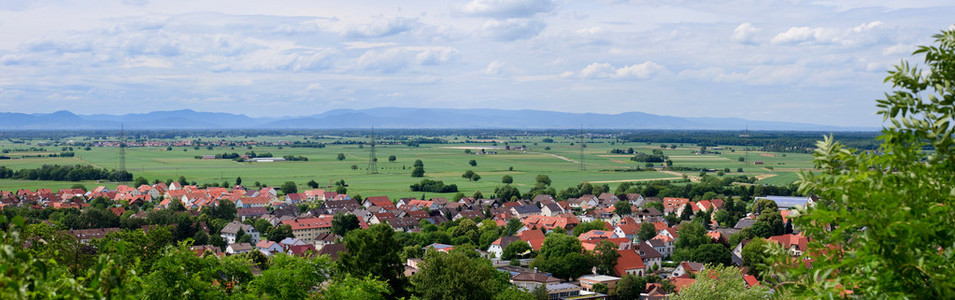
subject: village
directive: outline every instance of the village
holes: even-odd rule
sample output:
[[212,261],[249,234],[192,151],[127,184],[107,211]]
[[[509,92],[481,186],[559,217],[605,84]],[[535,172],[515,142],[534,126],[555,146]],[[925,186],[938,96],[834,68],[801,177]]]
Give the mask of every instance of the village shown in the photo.
[[[191,248],[198,256],[213,255],[220,257],[258,252],[267,257],[281,253],[305,257],[326,255],[333,261],[348,249],[333,230],[335,219],[350,215],[357,219],[356,230],[363,230],[377,224],[386,224],[396,232],[420,233],[448,223],[461,224],[465,219],[480,227],[511,228],[475,239],[459,239],[426,245],[415,255],[404,255],[404,275],[410,277],[418,272],[422,252],[432,250],[446,252],[462,247],[471,247],[478,256],[489,261],[497,270],[508,274],[511,284],[529,292],[543,288],[550,299],[610,299],[617,296],[617,285],[625,275],[657,279],[639,290],[639,299],[664,299],[693,284],[698,273],[707,276],[707,266],[718,261],[673,260],[679,250],[680,233],[691,231],[680,227],[706,226],[704,245],[718,245],[731,255],[728,267],[737,268],[747,287],[760,287],[760,281],[749,268],[756,264],[744,262],[743,247],[753,239],[752,233],[743,240],[730,238],[742,231],[750,232],[762,219],[758,211],[748,213],[731,224],[722,224],[710,218],[729,205],[722,199],[691,201],[687,198],[645,197],[640,194],[600,194],[560,200],[545,194],[515,201],[464,197],[456,201],[443,198],[417,199],[374,196],[357,199],[325,189],[314,189],[285,194],[276,188],[247,189],[243,186],[202,188],[173,181],[169,185],[163,182],[135,187],[119,185],[111,189],[102,185],[88,191],[81,189],[62,189],[55,192],[49,189],[0,191],[0,208],[15,207],[31,209],[86,209],[97,202],[129,228],[137,219],[144,220],[149,211],[172,210],[198,217],[222,206],[234,207],[234,219],[226,224],[196,224],[196,237]],[[546,237],[559,233],[576,235],[583,253],[596,253],[601,244],[610,243],[616,253],[608,268],[595,266],[588,273],[559,277],[533,266],[534,256],[544,251]],[[756,198],[754,209],[763,209],[763,215],[778,214],[782,219],[782,229],[771,230],[766,239],[788,252],[794,260],[803,256],[810,240],[792,229],[791,208],[813,206],[814,198],[766,196]],[[82,243],[86,243],[126,229],[117,227],[79,229],[61,228]],[[285,235],[269,233],[283,227],[291,231]],[[200,241],[202,234],[213,238]],[[154,225],[142,225],[144,232]],[[771,213],[766,207],[769,202],[773,205]]]

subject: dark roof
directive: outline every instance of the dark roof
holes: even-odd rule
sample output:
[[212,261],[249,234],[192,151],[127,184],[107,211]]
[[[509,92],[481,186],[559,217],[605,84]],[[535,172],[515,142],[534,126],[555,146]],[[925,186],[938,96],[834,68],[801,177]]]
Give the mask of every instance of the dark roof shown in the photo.
[[329,255],[329,257],[333,262],[339,258],[339,253],[344,252],[348,252],[344,244],[327,244],[322,247],[317,253],[319,255]]
[[267,214],[268,212],[267,208],[263,207],[254,207],[250,208],[238,208],[237,211],[237,215],[240,216],[261,216]]
[[749,227],[753,225],[756,221],[755,219],[743,218],[738,221],[738,222],[734,227],[734,228],[739,229],[741,229]]
[[521,273],[512,277],[512,281],[528,281],[542,283],[559,283],[560,279],[550,276],[544,273]]
[[640,243],[637,250],[640,256],[644,258],[650,259],[651,258],[661,258],[664,256],[657,251],[651,246],[645,243]]
[[521,206],[516,206],[512,208],[518,213],[521,214],[539,213],[542,211],[535,205],[523,205]]

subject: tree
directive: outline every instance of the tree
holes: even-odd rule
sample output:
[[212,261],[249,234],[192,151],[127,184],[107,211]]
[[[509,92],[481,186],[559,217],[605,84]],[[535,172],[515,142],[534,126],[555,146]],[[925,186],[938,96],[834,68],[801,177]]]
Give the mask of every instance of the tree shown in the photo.
[[548,175],[541,174],[536,176],[535,181],[536,183],[540,183],[546,185],[550,185],[552,182]]
[[476,182],[480,180],[481,178],[482,177],[478,174],[474,174],[471,178],[472,181]]
[[413,163],[413,167],[422,167],[423,169],[423,164],[422,160],[418,159]]
[[595,220],[590,222],[583,222],[574,227],[573,232],[574,236],[579,236],[584,233],[593,230],[606,230],[607,223],[601,220]]
[[337,158],[338,161],[342,161],[346,159],[346,156],[342,153],[338,153]]
[[335,279],[323,289],[318,299],[326,300],[347,299],[357,299],[380,300],[386,299],[386,295],[390,294],[391,290],[387,283],[378,279],[373,276],[367,276],[363,278],[357,278],[347,274],[344,277]]
[[353,170],[353,171],[358,169],[358,166],[355,164],[354,164],[350,166],[350,169]]
[[617,261],[621,255],[617,250],[617,246],[613,242],[607,241],[600,241],[593,252],[594,261],[598,274],[614,276],[614,268],[616,265]]
[[281,253],[272,256],[272,265],[266,270],[262,271],[262,275],[254,280],[250,289],[262,295],[268,296],[273,299],[307,299],[311,290],[325,280],[330,266],[327,256],[320,256],[313,258],[302,258]]
[[367,230],[353,230],[345,235],[344,243],[348,251],[339,255],[338,266],[340,271],[350,274],[355,277],[378,276],[382,280],[387,282],[397,297],[404,295],[404,289],[405,279],[403,273],[405,268],[399,258],[399,254],[402,250],[400,244],[396,242],[394,237],[395,233],[394,229],[385,223],[371,225]]
[[296,184],[292,181],[287,181],[283,183],[283,184],[280,188],[283,193],[287,195],[288,194],[296,193],[297,192],[297,188]]
[[580,241],[574,237],[569,235],[552,233],[546,237],[539,253],[531,265],[545,272],[550,272],[554,277],[566,279],[576,278],[589,272],[593,265],[592,258],[581,253],[583,249]]
[[758,278],[762,278],[762,276],[769,267],[771,263],[769,252],[770,243],[768,243],[765,239],[757,238],[752,240],[743,247],[741,253],[741,257],[743,261],[743,266],[747,267],[750,275],[754,275]]
[[307,183],[307,184],[310,188],[315,189],[319,187],[319,184],[313,179],[308,182]]
[[388,157],[388,161],[390,162],[394,162],[396,161],[396,157],[395,155],[391,155]]
[[469,161],[469,165],[473,167],[473,166],[477,166],[477,164],[476,160],[473,160],[473,159]]
[[331,232],[335,234],[341,236],[345,236],[349,231],[360,228],[360,224],[358,219],[356,215],[350,214],[346,214],[339,212],[333,216]]
[[510,185],[506,185],[501,187],[496,187],[494,191],[497,197],[503,201],[511,201],[509,200],[515,197],[520,198],[520,193],[517,188]]
[[627,201],[619,201],[614,204],[616,214],[623,216],[632,214],[631,208],[631,204]]
[[148,185],[149,183],[147,179],[141,176],[137,177],[136,178],[132,186],[134,187],[138,187],[144,185]]
[[682,253],[691,257],[678,257],[678,255],[674,254],[674,260],[692,260],[692,251],[698,247],[709,243],[710,239],[706,234],[705,228],[698,222],[687,222],[679,226],[675,247],[676,250],[687,250],[690,252],[684,251]]
[[411,177],[423,177],[425,173],[423,167],[415,167],[412,172],[411,175]]
[[657,235],[657,231],[655,226],[651,223],[642,223],[640,228],[638,232],[638,236],[640,241],[646,241],[651,239]]
[[778,207],[775,201],[767,199],[759,199],[754,203],[753,208],[753,213],[760,214],[764,212],[770,212],[774,211],[778,212]]
[[268,240],[276,242],[279,242],[285,238],[294,237],[292,230],[290,225],[279,225],[272,229],[268,234]]
[[706,267],[707,276],[697,276],[694,283],[681,288],[680,293],[673,296],[672,299],[750,299],[754,300],[761,299],[766,299],[770,297],[769,289],[761,285],[750,287],[744,281],[738,268],[715,265]]
[[468,179],[470,182],[472,179],[472,178],[475,174],[476,173],[471,170],[468,170],[464,172],[461,177],[464,178]]
[[502,183],[506,184],[510,184],[513,183],[513,177],[510,175],[504,175],[502,178]]
[[720,244],[703,244],[693,250],[692,261],[707,264],[720,264],[726,266],[730,265],[732,262],[731,252],[724,246]]
[[594,284],[592,287],[595,293],[608,294],[609,294],[609,287],[605,284],[601,283],[597,283],[598,284]]
[[472,198],[477,199],[483,199],[484,197],[482,193],[478,190],[479,191],[475,191],[473,195],[472,193]]
[[687,203],[681,212],[680,217],[681,220],[689,220],[693,217],[693,212],[691,204]]
[[488,260],[468,257],[463,251],[452,251],[448,253],[429,249],[420,265],[420,269],[411,279],[412,288],[415,294],[424,299],[492,299],[499,293],[507,289],[510,284],[508,276],[503,272],[497,271]]
[[520,257],[534,257],[531,255],[522,255],[525,253],[532,254],[532,249],[530,245],[526,242],[522,241],[514,241],[506,246],[503,250],[501,259],[506,260],[511,260]]
[[[954,92],[951,87],[955,77],[955,29],[949,29],[934,36],[936,45],[919,47],[913,54],[925,58],[922,66],[903,61],[891,71],[885,81],[891,83],[894,90],[885,94],[885,98],[876,101],[885,125],[878,139],[882,142],[878,149],[867,151],[849,149],[829,136],[817,143],[813,163],[821,171],[800,173],[799,193],[819,196],[815,207],[809,208],[795,221],[797,225],[812,241],[808,253],[813,259],[814,270],[802,267],[783,270],[783,279],[792,282],[782,287],[795,298],[841,297],[845,288],[853,291],[852,297],[933,299],[951,297],[955,292],[955,271],[952,248],[955,238],[950,229],[955,227],[955,208],[951,204],[955,181],[952,115]],[[842,251],[822,251],[831,247]]]
[[624,274],[618,282],[615,289],[618,299],[625,300],[632,300],[639,299],[642,292],[644,292],[646,285],[648,282],[646,277],[638,276],[631,274]]
[[237,185],[241,185],[242,184],[242,180],[241,177],[237,177],[235,181],[236,186]]
[[782,218],[781,214],[777,211],[773,211],[760,214],[753,226],[755,231],[755,229],[758,224],[761,232],[756,232],[758,237],[759,236],[766,238],[771,236],[782,235],[785,231],[785,227]]

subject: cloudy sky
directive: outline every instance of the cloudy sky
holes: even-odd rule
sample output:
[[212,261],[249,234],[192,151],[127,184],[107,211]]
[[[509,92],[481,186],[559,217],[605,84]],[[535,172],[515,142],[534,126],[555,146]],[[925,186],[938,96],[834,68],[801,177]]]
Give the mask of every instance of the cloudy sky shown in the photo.
[[880,126],[874,101],[890,88],[881,82],[890,66],[909,56],[916,46],[933,43],[930,36],[953,25],[955,9],[951,1],[827,1],[617,0],[405,0],[397,1],[335,0],[269,1],[121,0],[78,1],[62,0],[0,0],[0,111],[34,113],[68,110],[81,114],[105,113],[112,114],[184,109],[237,113],[253,116],[294,116],[315,114],[337,108],[409,107],[535,109],[571,112],[614,113],[632,111],[687,117],[724,117],[856,126]]

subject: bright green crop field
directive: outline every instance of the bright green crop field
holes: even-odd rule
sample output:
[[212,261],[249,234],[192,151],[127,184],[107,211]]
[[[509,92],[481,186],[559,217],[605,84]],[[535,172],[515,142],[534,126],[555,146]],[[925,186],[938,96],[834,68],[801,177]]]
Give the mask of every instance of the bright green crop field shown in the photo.
[[[252,186],[255,182],[276,187],[287,181],[295,181],[300,190],[307,189],[306,181],[314,180],[324,186],[333,180],[345,180],[350,194],[360,194],[364,196],[385,195],[392,197],[422,197],[422,192],[411,192],[409,186],[424,178],[411,178],[412,164],[417,159],[423,160],[426,179],[442,180],[446,184],[456,184],[461,192],[469,195],[477,191],[489,196],[501,182],[501,176],[512,175],[515,186],[523,192],[531,188],[538,173],[549,175],[557,191],[585,181],[613,186],[625,181],[670,180],[682,179],[684,173],[692,179],[700,174],[699,169],[731,170],[726,175],[758,176],[759,183],[782,185],[795,181],[797,172],[811,167],[811,154],[744,151],[742,147],[724,146],[720,154],[695,154],[699,147],[688,144],[672,149],[662,149],[674,162],[674,167],[696,167],[696,171],[664,172],[656,171],[624,172],[620,170],[645,165],[629,160],[632,155],[608,153],[613,149],[633,148],[639,152],[649,153],[655,149],[661,149],[659,144],[625,143],[609,139],[590,139],[581,155],[580,145],[570,140],[554,137],[555,143],[544,143],[541,136],[504,137],[482,143],[462,143],[464,137],[447,136],[448,144],[421,144],[419,148],[398,144],[376,145],[378,174],[368,174],[370,146],[328,144],[325,148],[254,147],[250,150],[243,147],[216,147],[212,149],[174,146],[170,152],[164,147],[131,147],[126,149],[126,167],[136,177],[142,176],[150,181],[176,179],[182,176],[199,184],[228,181],[231,185],[240,176],[245,186]],[[19,157],[60,152],[60,146],[45,146],[46,152],[14,151],[4,154],[15,159],[0,160],[0,165],[12,169],[35,168],[45,164],[87,164],[103,168],[114,169],[119,167],[119,149],[114,147],[92,147],[89,151],[76,147],[74,157],[57,158]],[[270,152],[276,157],[287,155],[306,156],[310,161],[264,162],[237,162],[230,160],[200,160],[193,156],[236,152],[242,155],[249,151],[260,153]],[[78,183],[90,188],[100,185],[114,186],[118,183],[40,181],[1,179],[0,190],[48,188],[67,188]],[[482,177],[474,183],[460,176],[466,170],[472,170]],[[278,137],[257,137],[258,141],[296,140],[302,137],[282,136]],[[21,149],[31,147],[2,141],[0,149]],[[513,146],[525,145],[527,150],[504,150],[504,141]],[[494,154],[465,154],[466,149],[476,152],[482,149],[498,152]],[[325,138],[322,142],[347,141],[351,138]],[[428,193],[427,197],[451,196],[447,194]],[[339,152],[347,158],[341,162],[336,159]],[[389,155],[397,156],[395,162],[388,162]],[[468,164],[472,159],[478,163],[475,167]],[[233,141],[248,140],[237,136]],[[584,170],[580,170],[582,154]],[[762,165],[754,165],[754,161],[762,161]],[[33,145],[43,141],[31,141]]]

